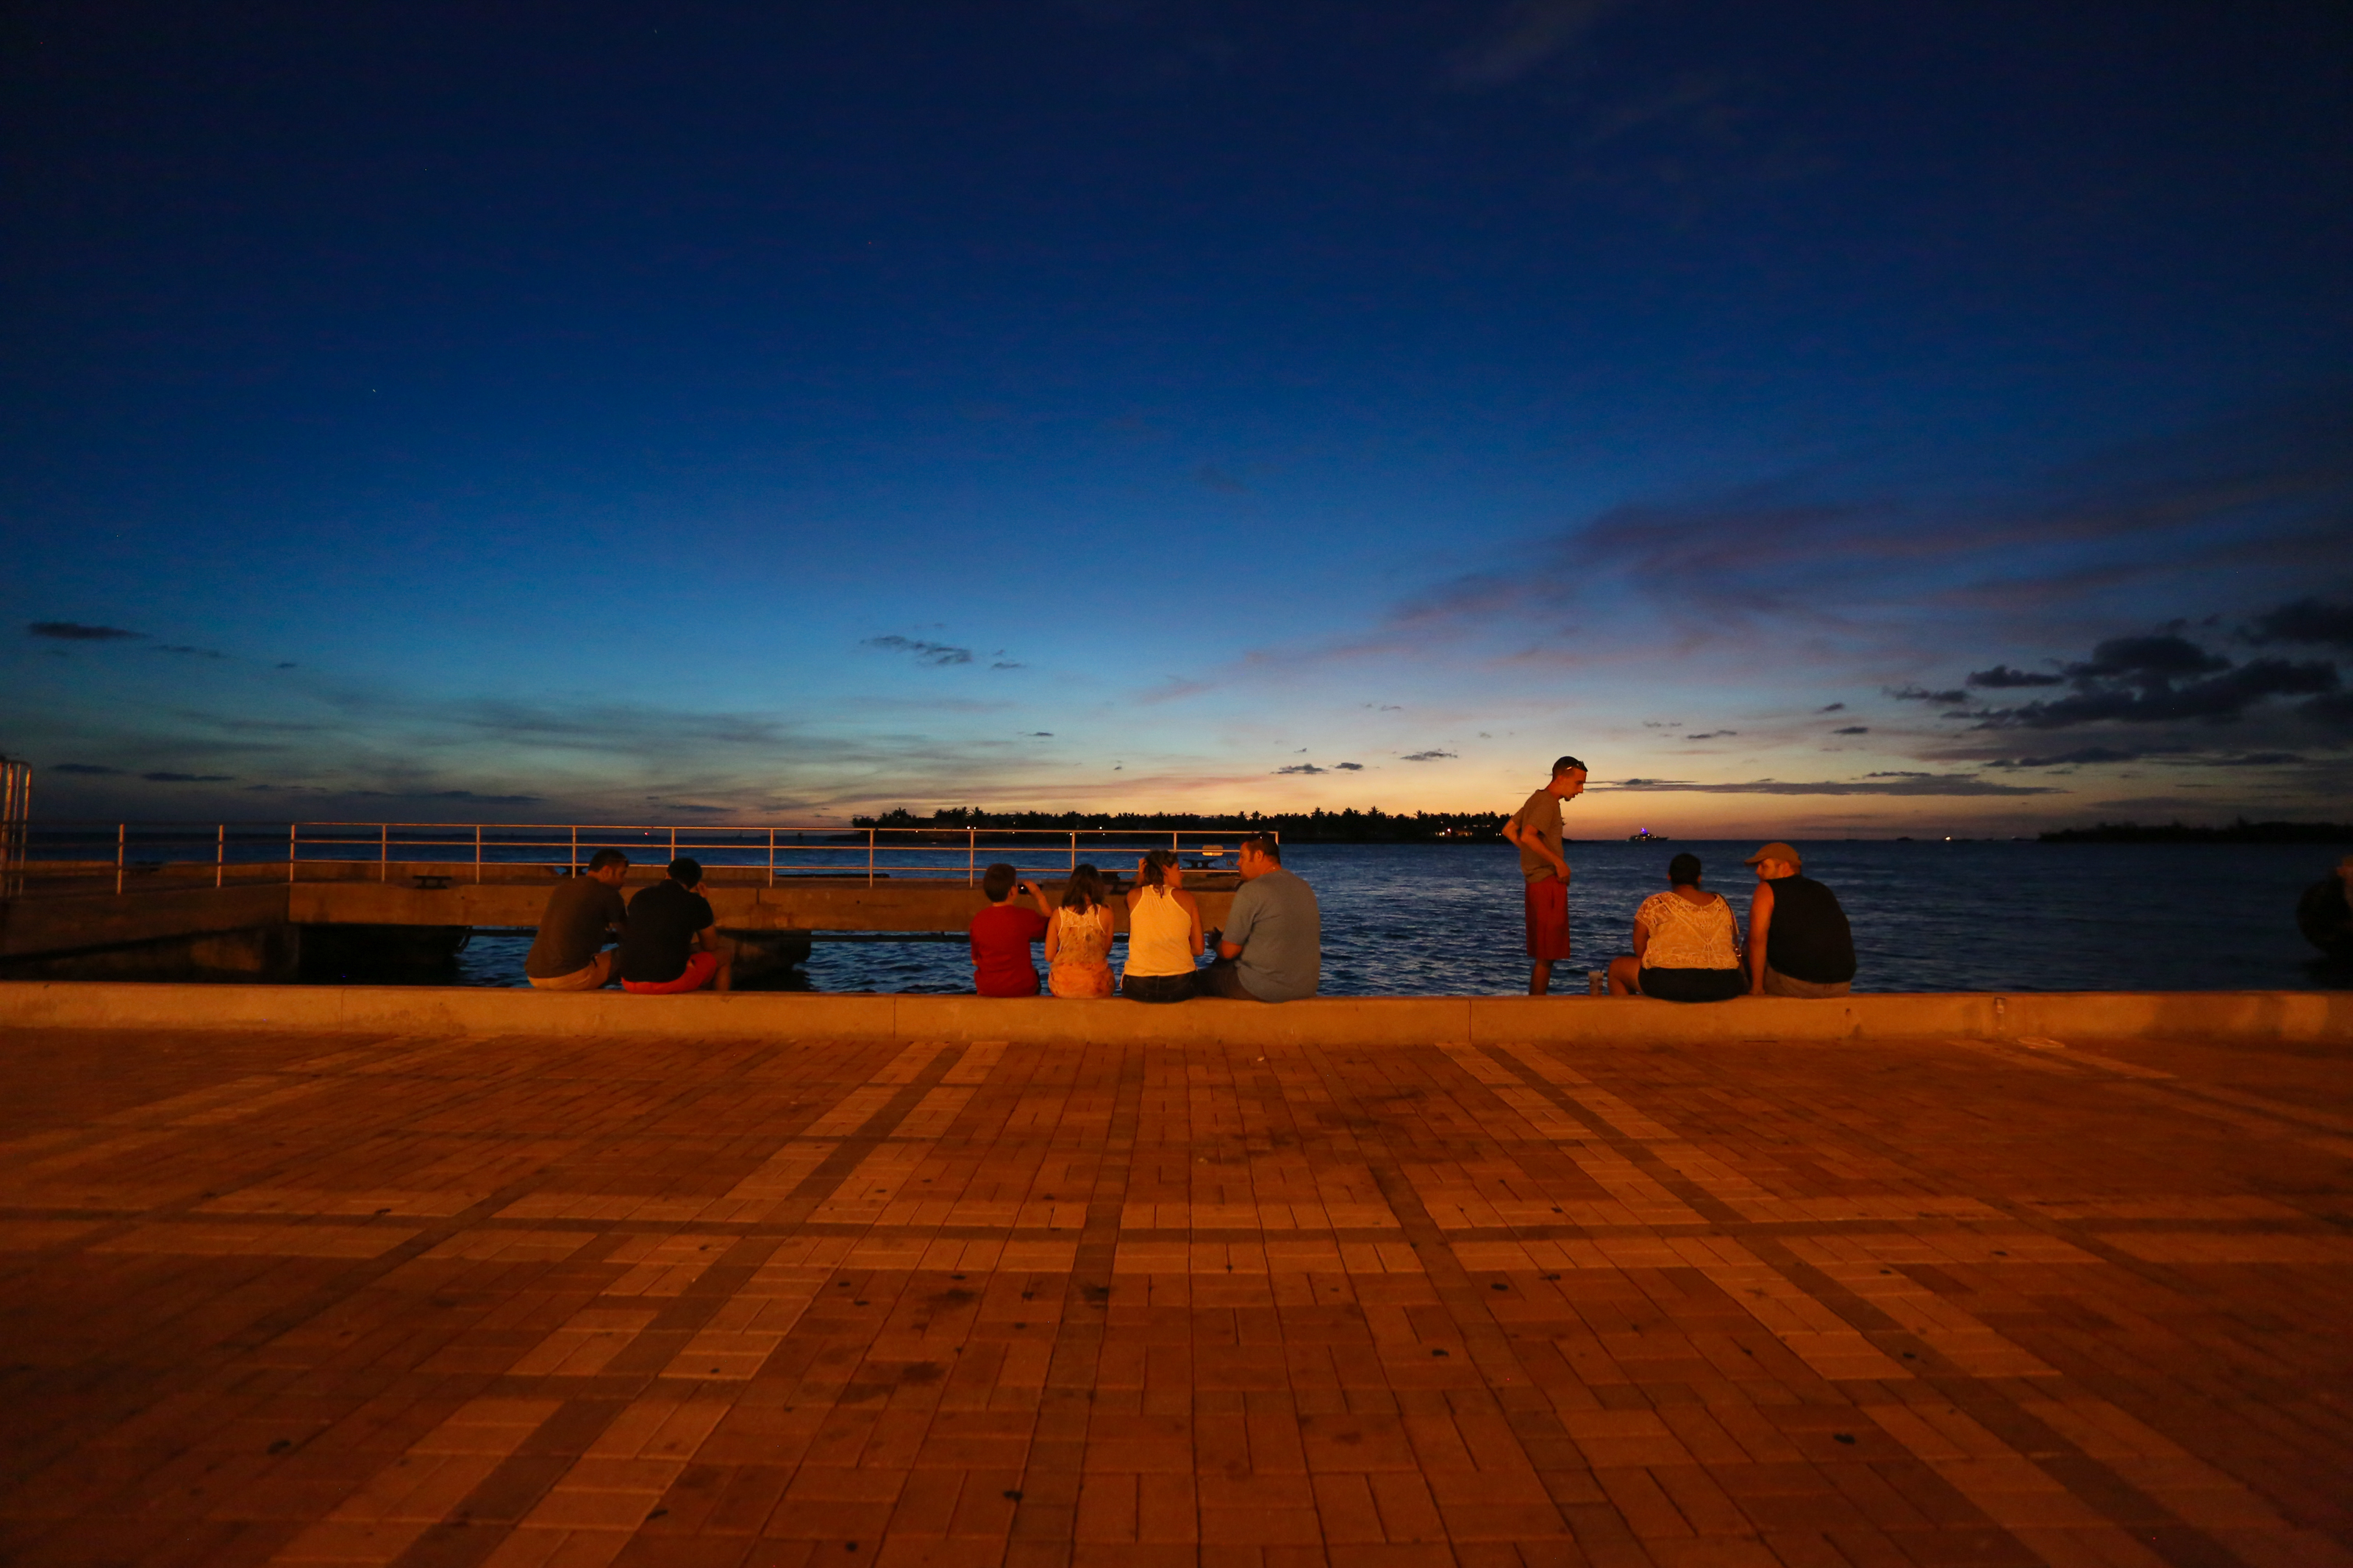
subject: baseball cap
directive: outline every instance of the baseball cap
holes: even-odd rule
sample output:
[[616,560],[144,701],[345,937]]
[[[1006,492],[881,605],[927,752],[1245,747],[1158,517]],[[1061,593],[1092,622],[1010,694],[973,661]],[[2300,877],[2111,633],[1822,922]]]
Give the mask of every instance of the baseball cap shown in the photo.
[[1801,856],[1794,847],[1784,842],[1773,841],[1765,844],[1757,851],[1744,860],[1743,864],[1752,867],[1767,858],[1786,861],[1795,865],[1802,865]]

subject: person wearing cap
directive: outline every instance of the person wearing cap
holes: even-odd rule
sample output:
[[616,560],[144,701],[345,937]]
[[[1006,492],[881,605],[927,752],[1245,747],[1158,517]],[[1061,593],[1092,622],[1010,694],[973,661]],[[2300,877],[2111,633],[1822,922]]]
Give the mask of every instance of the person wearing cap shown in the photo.
[[1750,994],[1794,997],[1836,997],[1849,995],[1856,966],[1850,924],[1835,895],[1825,886],[1802,875],[1800,853],[1784,841],[1767,842],[1744,862],[1755,868],[1758,880],[1750,910],[1746,951]]
[[2341,858],[2334,873],[2309,886],[2300,898],[2296,913],[2298,928],[2304,936],[2332,961],[2353,962],[2353,853]]
[[1552,964],[1571,956],[1567,893],[1570,871],[1563,854],[1562,802],[1582,794],[1588,773],[1583,763],[1571,755],[1556,760],[1548,784],[1531,795],[1515,814],[1502,826],[1502,836],[1518,849],[1520,868],[1525,886],[1524,902],[1527,952],[1532,962],[1529,995],[1547,994]]

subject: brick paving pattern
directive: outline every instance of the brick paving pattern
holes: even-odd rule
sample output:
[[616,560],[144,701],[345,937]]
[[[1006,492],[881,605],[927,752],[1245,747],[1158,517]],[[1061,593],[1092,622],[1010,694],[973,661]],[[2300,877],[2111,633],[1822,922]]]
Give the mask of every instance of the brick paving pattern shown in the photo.
[[1874,1568],[2353,1565],[2353,1050],[2089,1040],[1644,1048],[1122,1047],[46,1035],[18,1030],[0,1045],[1,1557],[12,1564],[376,1564],[410,1568],[927,1564],[1401,1568]]

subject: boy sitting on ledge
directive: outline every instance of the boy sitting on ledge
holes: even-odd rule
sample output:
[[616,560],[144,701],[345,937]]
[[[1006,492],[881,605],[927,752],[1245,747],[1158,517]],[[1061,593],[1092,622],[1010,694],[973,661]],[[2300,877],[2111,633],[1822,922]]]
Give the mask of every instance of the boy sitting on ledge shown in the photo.
[[973,919],[967,931],[976,993],[985,997],[1034,996],[1039,993],[1039,981],[1030,950],[1047,931],[1050,912],[1045,895],[1033,881],[1018,881],[1018,886],[1036,901],[1036,910],[1013,904],[1010,900],[1017,885],[1018,868],[1007,863],[994,863],[985,870],[980,885],[989,905]]

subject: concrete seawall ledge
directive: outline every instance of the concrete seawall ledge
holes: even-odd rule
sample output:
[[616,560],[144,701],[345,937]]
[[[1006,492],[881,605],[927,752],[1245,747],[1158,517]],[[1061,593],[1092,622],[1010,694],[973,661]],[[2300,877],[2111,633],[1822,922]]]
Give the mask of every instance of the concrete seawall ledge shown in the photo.
[[2263,991],[2175,993],[1874,994],[1833,1000],[1746,998],[1707,1005],[1588,997],[1331,997],[1276,1005],[1205,999],[1175,1005],[941,995],[765,993],[659,997],[461,987],[188,984],[96,982],[0,982],[0,1029],[277,1029],[406,1035],[754,1037],[1070,1043],[1163,1040],[1234,1045],[1416,1045],[1535,1040],[1641,1044],[1958,1037],[2196,1037],[2353,1043],[2353,993]]

